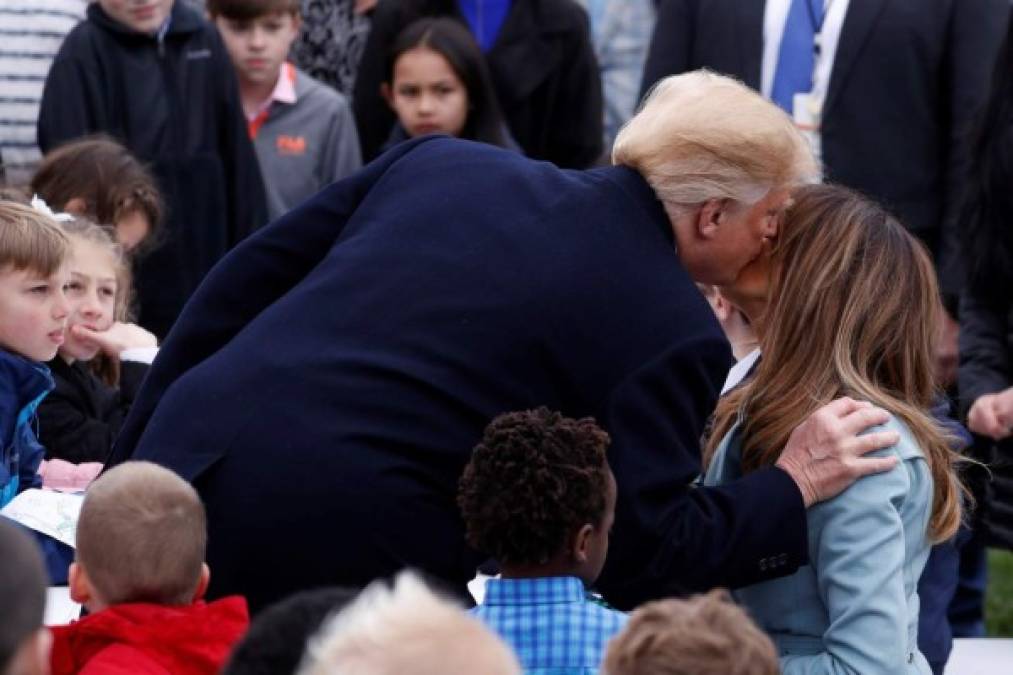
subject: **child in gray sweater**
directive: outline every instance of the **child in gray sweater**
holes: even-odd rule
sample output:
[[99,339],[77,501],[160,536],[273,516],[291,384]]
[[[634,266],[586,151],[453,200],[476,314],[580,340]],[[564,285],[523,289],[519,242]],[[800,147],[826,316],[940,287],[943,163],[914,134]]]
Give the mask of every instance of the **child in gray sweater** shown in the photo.
[[264,180],[270,217],[277,218],[325,186],[350,174],[361,166],[359,141],[349,104],[343,96],[299,70],[285,59],[300,29],[300,4],[298,0],[273,0],[251,3],[240,0],[207,0],[207,10],[222,36],[237,72],[243,107]]

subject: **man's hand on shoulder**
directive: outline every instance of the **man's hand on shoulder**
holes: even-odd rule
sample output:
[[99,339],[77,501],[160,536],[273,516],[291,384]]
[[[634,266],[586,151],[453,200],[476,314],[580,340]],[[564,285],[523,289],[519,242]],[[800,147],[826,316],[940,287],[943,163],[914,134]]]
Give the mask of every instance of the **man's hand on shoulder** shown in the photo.
[[874,458],[863,457],[868,453],[894,445],[899,442],[899,435],[894,431],[877,432],[861,436],[857,435],[871,427],[883,424],[890,418],[887,412],[868,403],[842,397],[817,410],[793,431],[776,465],[787,473],[798,485],[806,507],[834,497],[864,475],[892,470],[897,461],[896,457]]

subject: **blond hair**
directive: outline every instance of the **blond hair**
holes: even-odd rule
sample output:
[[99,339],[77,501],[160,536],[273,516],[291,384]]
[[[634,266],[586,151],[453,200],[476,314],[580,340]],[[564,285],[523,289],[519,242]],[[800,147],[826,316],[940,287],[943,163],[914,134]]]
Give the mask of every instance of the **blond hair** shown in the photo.
[[610,642],[602,668],[603,675],[777,675],[780,670],[774,645],[741,608],[732,602],[726,591],[718,589],[686,600],[662,600],[644,604],[634,612],[624,630]]
[[[94,244],[107,252],[112,260],[113,272],[116,282],[116,295],[114,301],[113,321],[130,321],[132,317],[131,307],[133,298],[132,283],[133,279],[131,267],[122,246],[115,240],[115,233],[110,226],[99,225],[89,220],[76,216],[73,220],[60,223],[61,227],[71,240],[74,238]],[[100,352],[90,363],[92,371],[102,381],[111,387],[118,387],[121,370],[119,359],[111,358]]]
[[652,187],[660,200],[670,209],[681,210],[715,199],[729,199],[745,204],[756,203],[771,190],[818,180],[820,171],[808,143],[785,113],[745,85],[731,78],[701,70],[662,79],[648,94],[638,112],[620,131],[614,144],[612,158],[614,164],[628,166],[639,171]]
[[205,556],[206,536],[205,511],[196,491],[174,472],[149,462],[131,461],[115,467],[102,474],[88,489],[81,510],[76,533],[76,559],[87,575],[96,594],[108,605],[129,602],[147,602],[169,605],[183,605],[191,602],[200,580]]
[[816,409],[843,395],[869,401],[889,411],[910,430],[927,460],[935,484],[929,535],[938,542],[954,534],[960,522],[962,488],[952,468],[959,458],[950,448],[947,435],[928,414],[938,394],[933,368],[936,319],[941,306],[934,268],[925,248],[899,222],[874,203],[842,187],[814,186],[799,190],[785,218],[771,260],[772,275],[761,343],[763,356],[753,378],[720,400],[715,413],[713,430],[705,446],[705,462],[741,415],[742,421],[742,464],[746,472],[775,463],[792,430]]
[[357,675],[399,675],[410,672],[416,675],[520,675],[521,671],[516,658],[505,644],[477,619],[468,615],[454,604],[438,597],[412,573],[402,573],[396,579],[392,588],[379,581],[364,590],[354,602],[327,622],[315,637],[311,639],[298,675],[325,675],[337,673],[353,673]]
[[2,200],[0,204],[0,269],[29,270],[45,277],[52,276],[64,263],[69,253],[69,241],[55,220],[31,207],[14,201]]

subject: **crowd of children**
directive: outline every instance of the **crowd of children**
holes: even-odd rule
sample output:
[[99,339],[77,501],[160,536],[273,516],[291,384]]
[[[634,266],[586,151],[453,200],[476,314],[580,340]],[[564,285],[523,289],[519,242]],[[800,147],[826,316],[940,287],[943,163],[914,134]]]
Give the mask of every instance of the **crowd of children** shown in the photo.
[[604,456],[609,437],[590,420],[573,420],[543,409],[504,414],[489,425],[460,483],[460,502],[471,540],[500,561],[503,578],[488,580],[483,603],[468,612],[409,572],[361,591],[335,588],[306,591],[267,608],[250,626],[245,600],[237,595],[206,603],[203,598],[211,573],[204,561],[206,538],[204,507],[193,488],[173,472],[147,462],[129,462],[110,469],[89,486],[78,519],[75,557],[69,568],[70,596],[86,608],[87,616],[68,625],[42,628],[46,574],[35,543],[20,529],[0,518],[0,606],[11,608],[0,622],[0,672],[23,675],[132,673],[137,674],[247,675],[272,673],[392,675],[398,673],[445,675],[545,673],[629,675],[774,675],[779,669],[771,641],[723,593],[647,604],[628,616],[609,608],[586,590],[604,564],[615,501],[615,485]]

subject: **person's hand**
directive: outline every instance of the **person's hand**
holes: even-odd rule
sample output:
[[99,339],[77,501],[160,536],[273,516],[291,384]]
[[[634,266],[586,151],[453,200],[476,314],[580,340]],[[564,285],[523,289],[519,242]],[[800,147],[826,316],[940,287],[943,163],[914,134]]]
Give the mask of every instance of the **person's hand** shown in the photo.
[[1000,424],[1004,426],[1007,431],[1007,435],[1013,434],[1013,386],[995,395],[994,404],[994,408]]
[[378,2],[378,0],[355,0],[354,7],[354,13],[358,15],[364,14],[374,9]]
[[891,470],[898,460],[895,456],[870,458],[862,457],[868,453],[894,445],[899,442],[899,434],[892,431],[879,432],[858,436],[860,432],[888,421],[889,413],[866,402],[859,402],[849,398],[840,398],[817,410],[791,433],[787,444],[776,465],[789,474],[799,487],[806,507],[836,496],[862,476]]
[[980,435],[989,437],[995,440],[1000,440],[1009,436],[1011,432],[1010,428],[1013,421],[1013,389],[1008,389],[1003,392],[984,395],[975,400],[968,413],[968,428],[973,432]]
[[135,324],[129,323],[116,322],[106,330],[96,331],[79,324],[72,326],[71,330],[77,338],[91,342],[99,346],[102,352],[111,357],[118,359],[122,351],[133,348],[157,347],[157,339],[153,334]]

